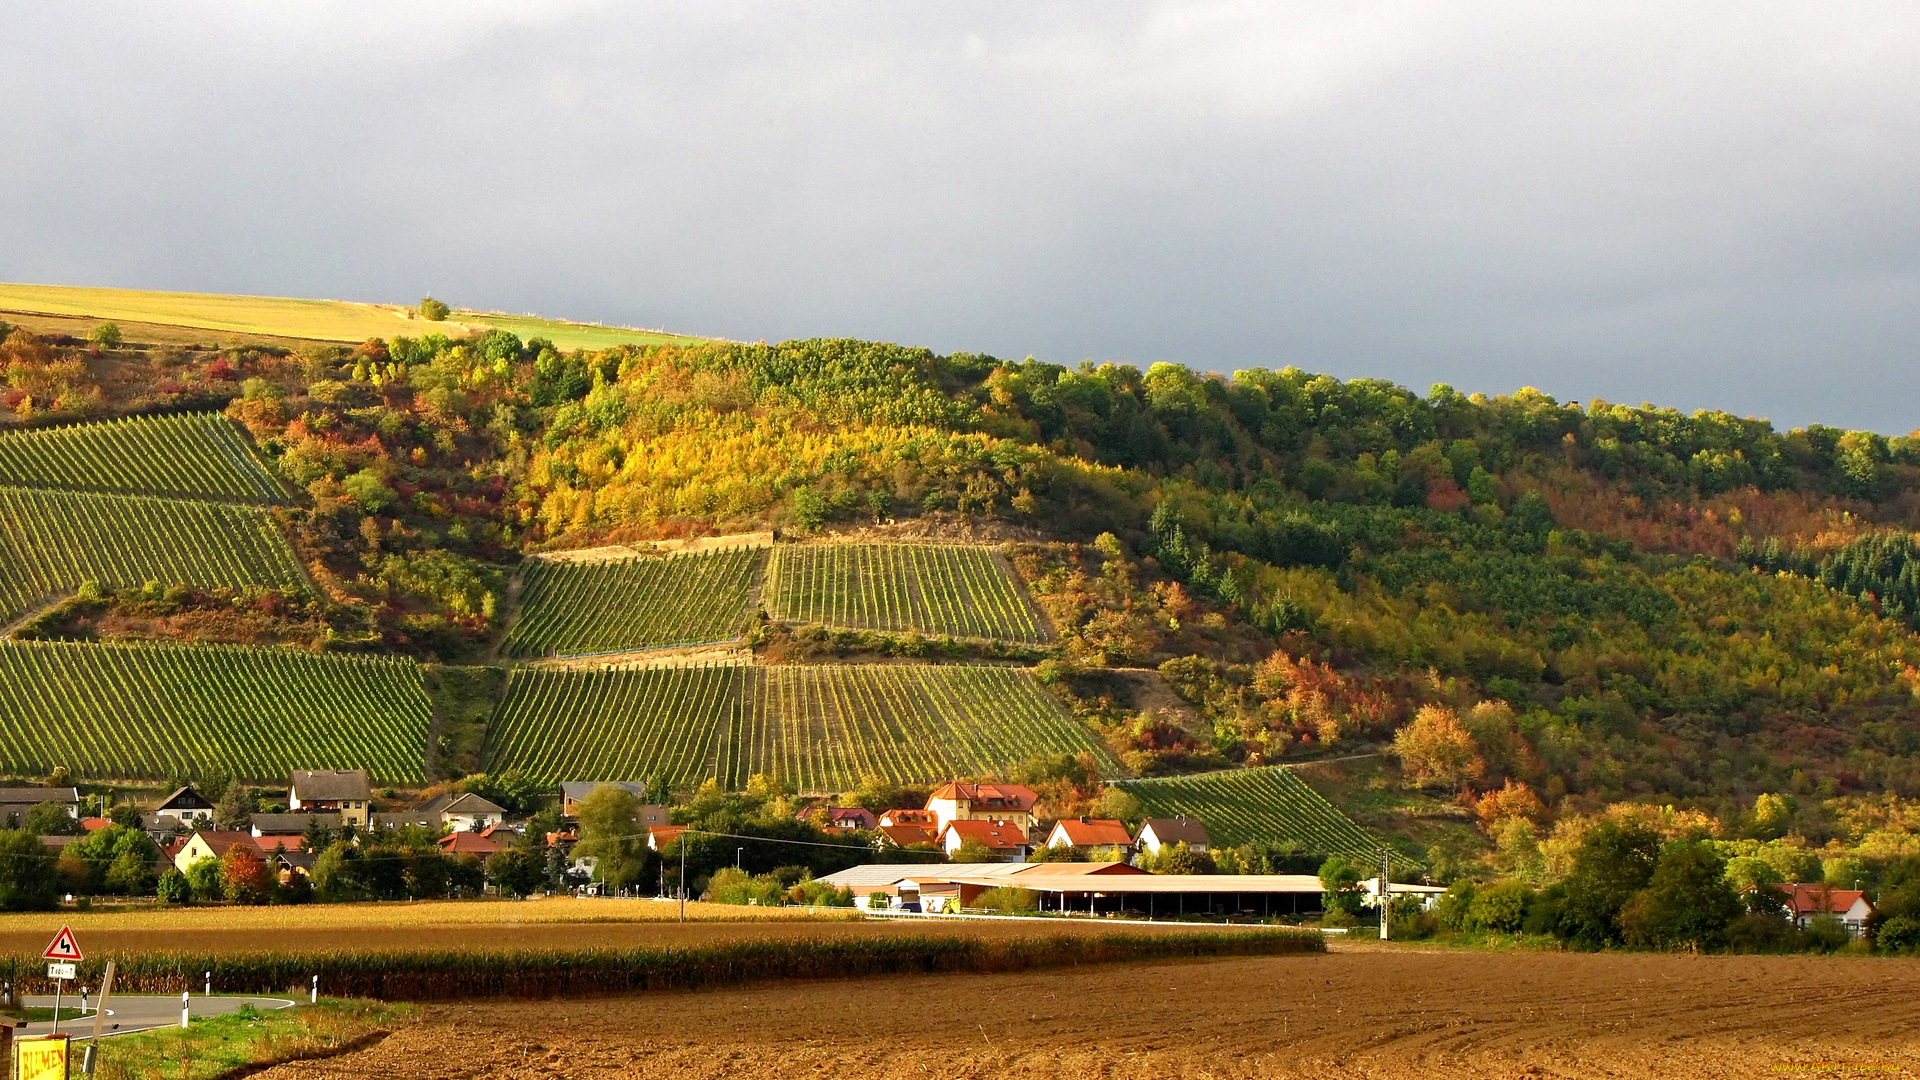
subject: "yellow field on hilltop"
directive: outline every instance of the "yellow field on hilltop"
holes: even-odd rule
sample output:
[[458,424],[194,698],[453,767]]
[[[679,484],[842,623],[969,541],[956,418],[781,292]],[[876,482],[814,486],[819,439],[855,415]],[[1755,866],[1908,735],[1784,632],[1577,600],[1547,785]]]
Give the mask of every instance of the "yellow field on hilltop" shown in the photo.
[[435,332],[456,335],[476,329],[501,328],[525,338],[545,337],[561,348],[605,348],[616,345],[698,341],[702,339],[650,331],[565,322],[534,317],[456,310],[445,323],[423,320],[411,307],[343,301],[23,284],[0,284],[0,312],[71,316],[353,344],[372,337],[419,336]]

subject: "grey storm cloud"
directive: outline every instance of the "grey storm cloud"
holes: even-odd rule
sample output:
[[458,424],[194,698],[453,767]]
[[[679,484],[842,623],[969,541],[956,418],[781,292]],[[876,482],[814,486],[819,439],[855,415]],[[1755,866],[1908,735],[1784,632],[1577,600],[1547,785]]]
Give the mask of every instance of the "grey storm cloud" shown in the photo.
[[1918,427],[1920,301],[1920,9],[1911,4],[1165,3],[461,3],[11,4],[0,6],[0,279],[403,301],[428,292],[467,306],[653,326],[744,339],[848,335],[1054,361],[1183,362],[1214,370],[1279,365],[1497,393],[1532,384],[1562,398],[1658,403],[1899,432]]

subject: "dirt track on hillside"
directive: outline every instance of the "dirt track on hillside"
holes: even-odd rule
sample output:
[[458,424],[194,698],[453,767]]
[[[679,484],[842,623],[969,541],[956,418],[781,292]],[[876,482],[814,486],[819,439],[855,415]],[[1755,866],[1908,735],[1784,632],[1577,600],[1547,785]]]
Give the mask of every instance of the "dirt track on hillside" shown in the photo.
[[[592,1001],[428,1007],[418,1022],[371,1049],[330,1061],[287,1065],[259,1075],[270,1080],[328,1080],[380,1076],[396,1080],[833,1077],[1161,1078],[1166,1077],[1580,1078],[1751,1077],[1794,1075],[1915,1075],[1920,1056],[1920,962],[1859,959],[1460,953],[1343,946],[1332,955],[1146,964],[1023,975],[902,977]],[[1885,1070],[1792,1070],[1821,1062],[1889,1063]]]

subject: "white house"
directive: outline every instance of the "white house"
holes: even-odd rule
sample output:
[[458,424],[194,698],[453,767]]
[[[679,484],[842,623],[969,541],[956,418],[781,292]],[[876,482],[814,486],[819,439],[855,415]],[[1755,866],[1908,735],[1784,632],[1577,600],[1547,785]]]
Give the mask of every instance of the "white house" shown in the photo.
[[1211,842],[1209,832],[1198,820],[1180,816],[1172,818],[1149,818],[1144,820],[1135,841],[1140,852],[1157,856],[1163,848],[1185,843],[1192,852],[1207,852]]

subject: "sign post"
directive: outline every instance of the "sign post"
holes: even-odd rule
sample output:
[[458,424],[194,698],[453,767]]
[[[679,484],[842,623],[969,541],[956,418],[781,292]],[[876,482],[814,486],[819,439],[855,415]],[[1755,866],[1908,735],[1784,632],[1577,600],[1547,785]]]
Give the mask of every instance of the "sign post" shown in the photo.
[[115,975],[115,961],[109,960],[105,968],[100,995],[97,1003],[92,1037],[85,1051],[83,1061],[83,1070],[85,1075],[90,1078],[94,1075],[98,1060],[98,1049]]
[[[76,978],[76,964],[85,958],[78,946],[70,927],[64,925],[43,953],[43,957],[49,961],[48,977],[56,981],[56,1000],[53,1018],[52,1035],[57,1038],[65,982]],[[61,1062],[64,1069],[65,1053],[64,1044],[61,1053]]]

